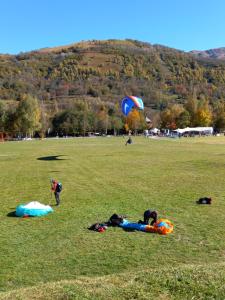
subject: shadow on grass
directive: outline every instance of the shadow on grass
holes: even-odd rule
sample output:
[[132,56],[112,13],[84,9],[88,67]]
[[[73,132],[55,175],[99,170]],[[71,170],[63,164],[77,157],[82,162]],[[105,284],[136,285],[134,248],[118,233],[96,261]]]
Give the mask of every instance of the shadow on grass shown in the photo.
[[66,155],[55,155],[53,156],[49,156],[41,157],[37,158],[37,160],[48,161],[63,160],[66,160],[63,158],[59,158]]
[[121,228],[126,232],[133,232],[138,231],[136,229],[126,228]]
[[7,215],[7,217],[18,217],[16,215],[16,211],[11,211],[13,212],[9,212]]

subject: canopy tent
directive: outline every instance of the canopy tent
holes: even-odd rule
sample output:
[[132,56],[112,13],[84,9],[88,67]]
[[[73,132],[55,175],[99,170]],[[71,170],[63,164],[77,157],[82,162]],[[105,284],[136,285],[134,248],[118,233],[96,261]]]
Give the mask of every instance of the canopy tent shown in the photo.
[[174,133],[182,134],[187,133],[194,132],[198,133],[213,134],[213,127],[196,127],[190,128],[192,127],[188,127],[186,128],[173,130]]

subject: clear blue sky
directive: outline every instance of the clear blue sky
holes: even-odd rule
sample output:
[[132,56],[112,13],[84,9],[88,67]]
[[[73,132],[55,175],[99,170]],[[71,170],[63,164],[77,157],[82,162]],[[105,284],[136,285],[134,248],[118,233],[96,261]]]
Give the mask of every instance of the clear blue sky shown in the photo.
[[192,50],[203,50],[220,47],[225,47],[225,0],[121,0],[0,0],[0,53],[16,53],[43,48],[70,44],[76,42],[83,40],[101,39],[121,39],[130,38],[148,42],[154,44],[160,44],[187,51]]

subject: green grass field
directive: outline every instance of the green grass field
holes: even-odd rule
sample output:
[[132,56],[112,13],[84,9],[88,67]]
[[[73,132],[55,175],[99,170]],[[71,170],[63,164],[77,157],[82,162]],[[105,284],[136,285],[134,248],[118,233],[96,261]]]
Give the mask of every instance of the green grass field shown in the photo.
[[[154,296],[158,299],[225,299],[225,238],[224,234],[225,222],[225,137],[186,138],[180,139],[147,139],[143,137],[135,137],[133,145],[124,146],[124,138],[83,138],[0,143],[1,201],[0,222],[0,299],[150,299]],[[155,208],[158,212],[160,217],[167,218],[174,223],[174,232],[168,236],[139,232],[126,232],[119,228],[109,228],[105,233],[97,233],[86,230],[88,226],[99,221],[106,221],[113,213],[126,214],[129,220],[138,221],[146,208]],[[10,216],[18,204],[37,200],[45,204],[56,204],[50,193],[50,178],[55,178],[63,182],[62,205],[54,208],[54,213],[38,218],[17,218]],[[203,196],[212,196],[214,205],[197,206],[194,201]],[[58,160],[44,158],[59,155]]]

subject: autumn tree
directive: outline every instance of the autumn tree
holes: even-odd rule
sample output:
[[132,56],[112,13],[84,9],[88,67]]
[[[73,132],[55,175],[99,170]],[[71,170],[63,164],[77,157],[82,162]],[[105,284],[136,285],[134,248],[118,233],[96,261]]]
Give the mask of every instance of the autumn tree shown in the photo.
[[173,129],[171,130],[178,128],[180,124],[180,122],[179,124],[181,114],[185,111],[184,110],[183,106],[178,104],[175,104],[170,106],[163,111],[161,113],[161,127],[166,128]]
[[74,135],[76,134],[85,136],[88,131],[89,130],[93,129],[94,124],[93,121],[93,113],[90,109],[88,105],[88,103],[78,102],[69,110],[68,109],[61,112],[55,115],[52,122],[53,126],[53,130],[59,134]]
[[126,119],[126,122],[128,130],[132,130],[136,134],[138,130],[143,129],[144,129],[145,124],[143,116],[141,116],[139,111],[137,109],[133,109],[129,114]]
[[109,117],[108,112],[106,106],[102,105],[99,110],[97,114],[97,129],[100,131],[105,133],[106,135],[108,130],[109,124]]
[[187,110],[183,110],[185,111],[181,112],[177,120],[177,127],[180,128],[185,128],[190,126],[190,122],[191,118],[190,114]]
[[224,130],[225,130],[225,103],[224,101],[220,101],[220,102],[215,104],[214,106],[213,115],[213,123],[216,130],[216,131],[220,132]]
[[123,125],[122,118],[119,105],[118,104],[114,104],[116,105],[109,107],[108,112],[109,117],[110,121],[109,123],[110,125],[111,130],[113,130],[113,134],[116,135],[119,130],[122,129]]
[[16,132],[16,123],[15,125],[16,119],[16,108],[13,106],[9,106],[6,113],[6,118],[4,124],[4,131],[8,133],[12,133],[11,134]]
[[42,104],[40,108],[40,128],[39,133],[40,131],[40,136],[43,138],[50,127],[50,122],[49,117],[43,104]]
[[20,102],[17,108],[15,115],[15,127],[16,131],[22,134],[27,136],[28,135],[33,136],[34,131],[38,131],[39,130],[41,126],[40,121],[40,109],[39,104],[37,98],[33,97],[30,95],[26,95]]
[[196,124],[196,115],[198,107],[198,102],[195,96],[194,94],[194,96],[190,96],[184,106],[185,108],[188,112],[190,116],[190,126],[195,126]]
[[0,133],[1,131],[4,132],[5,130],[5,128],[7,116],[7,112],[5,107],[3,103],[0,102]]
[[55,116],[52,121],[53,126],[53,130],[56,134],[63,135],[63,134],[68,135],[74,135],[79,133],[80,131],[80,126],[77,114],[76,113],[76,112],[68,110],[65,110],[55,115]]
[[78,120],[80,131],[80,133],[84,136],[86,135],[87,131],[91,130],[92,127],[93,129],[93,115],[87,102],[79,102],[74,108],[74,109],[76,112]]
[[210,108],[209,105],[208,101],[204,99],[205,100],[200,101],[198,105],[197,111],[196,112],[195,121],[195,125],[198,126],[207,126],[211,125],[212,121],[212,113]]

